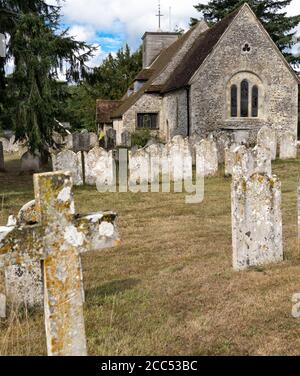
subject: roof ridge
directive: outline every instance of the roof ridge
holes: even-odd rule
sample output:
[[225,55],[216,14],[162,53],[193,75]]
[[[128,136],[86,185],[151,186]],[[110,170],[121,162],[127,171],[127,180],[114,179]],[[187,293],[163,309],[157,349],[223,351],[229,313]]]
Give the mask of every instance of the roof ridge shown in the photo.
[[[163,87],[161,91],[163,93],[179,89],[181,87],[185,87],[197,69],[199,68],[221,38],[245,4],[244,4],[229,14],[210,28],[201,33],[185,56],[181,63],[175,70],[170,78]],[[187,64],[187,61],[191,62],[192,64]],[[198,52],[202,50],[202,55]],[[187,70],[187,66],[192,68]]]

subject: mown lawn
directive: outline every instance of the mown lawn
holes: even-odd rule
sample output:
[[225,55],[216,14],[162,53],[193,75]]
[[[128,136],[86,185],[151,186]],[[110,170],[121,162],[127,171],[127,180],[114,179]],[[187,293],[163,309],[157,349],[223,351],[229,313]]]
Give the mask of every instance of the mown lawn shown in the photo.
[[[85,315],[89,355],[272,355],[300,355],[300,320],[292,318],[292,295],[300,292],[300,256],[297,237],[297,193],[300,165],[299,161],[274,162],[274,173],[282,179],[285,260],[282,264],[236,273],[232,269],[230,186],[231,179],[224,178],[222,169],[217,177],[206,180],[205,202],[197,205],[185,205],[185,194],[100,194],[92,187],[75,188],[76,210],[85,213],[101,210],[113,210],[119,213],[119,225],[123,243],[122,247],[84,256],[83,260],[86,296]],[[23,311],[18,314],[11,309],[8,319],[0,322],[0,354],[33,355],[46,355],[43,315],[39,310]],[[33,198],[32,176],[18,175],[19,162],[8,156],[7,163],[8,174],[0,173],[0,225],[4,225],[9,214],[16,214],[22,205]]]

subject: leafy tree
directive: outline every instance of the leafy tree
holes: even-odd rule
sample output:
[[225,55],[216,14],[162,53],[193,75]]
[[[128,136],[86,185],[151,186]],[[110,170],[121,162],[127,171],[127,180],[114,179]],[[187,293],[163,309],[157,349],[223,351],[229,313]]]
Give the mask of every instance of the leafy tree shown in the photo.
[[125,93],[131,83],[142,68],[142,47],[132,54],[128,45],[126,44],[125,48],[118,51],[115,57],[111,54],[105,59],[99,67],[95,68],[93,74],[88,77],[88,82],[98,98],[116,100],[120,99]]
[[[299,66],[300,60],[300,56],[296,56],[291,53],[291,48],[297,44],[300,39],[296,35],[295,29],[300,22],[300,15],[288,17],[284,9],[290,4],[292,0],[249,0],[247,1],[262,23],[271,36],[274,41],[290,63],[295,66]],[[195,7],[209,24],[214,24],[239,7],[246,1],[244,0],[211,0],[206,4],[199,3]],[[191,21],[191,25],[194,25],[197,20],[192,18]]]
[[[88,74],[86,63],[93,53],[93,49],[84,42],[78,42],[67,35],[67,31],[60,32],[59,19],[60,6],[48,6],[44,1],[26,0],[19,1],[9,0],[1,1],[0,17],[1,31],[9,34],[8,53],[8,58],[13,57],[15,66],[14,71],[9,80],[4,79],[5,83],[3,90],[6,96],[9,92],[15,103],[14,108],[12,108],[13,120],[18,139],[26,139],[31,152],[42,151],[52,143],[52,132],[55,125],[54,119],[61,111],[61,102],[66,94],[58,80],[59,75],[66,68],[66,80],[71,81],[79,81]],[[1,18],[5,21],[3,26],[1,22]]]
[[136,76],[142,68],[142,48],[132,54],[128,44],[124,49],[120,49],[115,56],[111,54],[105,59],[100,66],[94,69],[93,73],[87,76],[85,80],[78,85],[70,86],[67,91],[69,95],[66,102],[65,112],[62,116],[66,121],[70,121],[77,130],[83,128],[95,131],[96,99],[117,100],[121,99]]

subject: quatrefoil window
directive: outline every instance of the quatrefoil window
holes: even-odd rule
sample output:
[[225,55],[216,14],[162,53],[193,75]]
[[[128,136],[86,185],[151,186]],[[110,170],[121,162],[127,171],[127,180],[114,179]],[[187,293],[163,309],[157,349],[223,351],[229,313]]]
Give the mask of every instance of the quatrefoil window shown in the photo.
[[245,53],[249,53],[251,50],[251,48],[249,44],[247,43],[246,43],[243,48],[243,52]]

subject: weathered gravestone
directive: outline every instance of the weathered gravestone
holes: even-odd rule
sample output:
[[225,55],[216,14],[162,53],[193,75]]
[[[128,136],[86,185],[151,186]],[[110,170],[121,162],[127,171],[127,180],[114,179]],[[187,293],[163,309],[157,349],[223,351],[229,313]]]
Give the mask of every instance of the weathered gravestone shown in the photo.
[[5,171],[4,156],[3,144],[0,140],[0,172],[4,172]]
[[65,136],[64,139],[65,148],[68,150],[72,150],[73,148],[73,135],[71,134],[69,134]]
[[277,155],[277,138],[276,131],[269,127],[265,126],[263,127],[262,127],[258,133],[257,141],[257,145],[263,147],[270,150],[272,160],[275,160]]
[[[154,188],[154,190],[159,192],[159,185],[161,169],[162,157],[162,151],[164,147],[164,145],[160,144],[153,144],[146,148],[146,152],[148,153],[150,160],[149,183],[154,184],[152,185],[156,184],[156,188]],[[152,191],[153,192],[153,188]]]
[[85,132],[87,133],[76,133],[72,135],[72,138],[73,150],[75,153],[82,152],[88,152],[93,148],[98,145],[98,138],[96,134],[95,133],[91,133]]
[[106,150],[96,147],[87,153],[84,153],[85,173],[85,183],[89,185],[101,184],[104,186],[110,187],[114,185],[115,181],[115,174],[114,161],[112,151],[108,152]]
[[83,184],[83,174],[82,157],[81,152],[75,153],[70,150],[65,150],[57,154],[52,154],[52,159],[53,171],[69,171],[73,179],[74,185],[79,186]]
[[121,135],[121,142],[122,146],[127,147],[131,147],[131,134],[128,130],[124,130]]
[[272,176],[272,152],[270,149],[263,145],[258,145],[251,151],[253,156],[255,167],[254,165],[255,171],[256,173],[265,174],[269,175],[267,176]]
[[222,132],[216,135],[216,143],[218,154],[218,163],[220,164],[224,164],[225,160],[225,150],[230,147],[231,143],[231,139],[229,135],[225,132]]
[[270,177],[272,174],[272,165],[271,154],[270,150],[265,148],[261,146],[257,146],[253,149],[248,148],[245,146],[238,146],[233,150],[231,158],[232,166],[232,175],[234,179],[241,177],[249,177],[256,173],[266,174]]
[[181,135],[173,137],[172,142],[165,146],[168,151],[169,155],[169,161],[170,175],[171,181],[181,183],[184,179],[189,180],[193,179],[192,178],[192,153],[189,141],[188,139],[184,139]]
[[297,158],[297,142],[295,134],[291,132],[287,131],[288,132],[282,132],[280,138],[280,159],[284,160],[287,159],[293,159]]
[[233,163],[232,168],[232,175],[234,179],[244,177],[248,177],[254,174],[255,172],[255,164],[254,155],[252,154],[252,150],[243,145],[241,145],[237,147],[232,151],[232,155],[230,161],[231,162]]
[[197,175],[207,177],[216,175],[218,171],[218,152],[216,144],[212,138],[209,139],[201,140],[200,144],[195,144],[196,158],[198,162],[197,165],[199,169],[199,175],[197,171]]
[[36,211],[38,215],[38,221],[35,225],[0,227],[0,267],[6,268],[12,265],[20,265],[28,259],[38,261],[42,260],[43,265],[44,307],[48,355],[69,356],[82,356],[87,354],[83,310],[83,300],[81,278],[81,263],[80,254],[90,251],[96,251],[118,245],[119,239],[115,223],[116,215],[112,213],[98,213],[83,217],[76,215],[72,190],[72,179],[70,174],[61,172],[35,175],[34,180],[36,203]]
[[0,142],[4,143],[3,144],[3,148],[5,153],[17,153],[24,150],[22,149],[24,149],[20,143],[21,142],[15,142],[15,136],[11,136],[9,140],[5,138],[0,138]]
[[241,177],[233,180],[232,185],[232,226],[233,248],[233,268],[238,271],[252,267],[272,263],[277,263],[283,261],[282,225],[281,202],[281,183],[275,176],[271,177],[261,174],[255,174],[250,177]]
[[109,128],[108,130],[107,128],[105,139],[106,148],[107,150],[111,150],[115,148],[116,146],[116,136],[117,138],[116,132],[113,128]]
[[41,160],[40,155],[34,155],[28,151],[21,157],[21,172],[38,172],[41,168]]
[[131,191],[140,190],[136,187],[139,185],[142,192],[148,192],[148,186],[150,170],[150,164],[149,155],[144,147],[143,149],[139,149],[135,152],[129,152],[129,186],[131,187]]
[[233,144],[231,146],[225,149],[225,176],[231,176],[233,173],[233,169],[235,162],[235,154],[238,149],[241,145]]
[[[43,302],[43,281],[41,265],[41,261],[33,259],[29,257],[24,257],[23,261],[17,264],[6,266],[4,272],[4,279],[5,291],[8,301],[13,304],[14,308],[23,305],[27,307],[33,307],[37,305],[41,306]],[[35,201],[33,200],[24,205],[19,212],[16,221],[16,223],[19,227],[36,224],[38,221],[38,215],[36,208]]]

